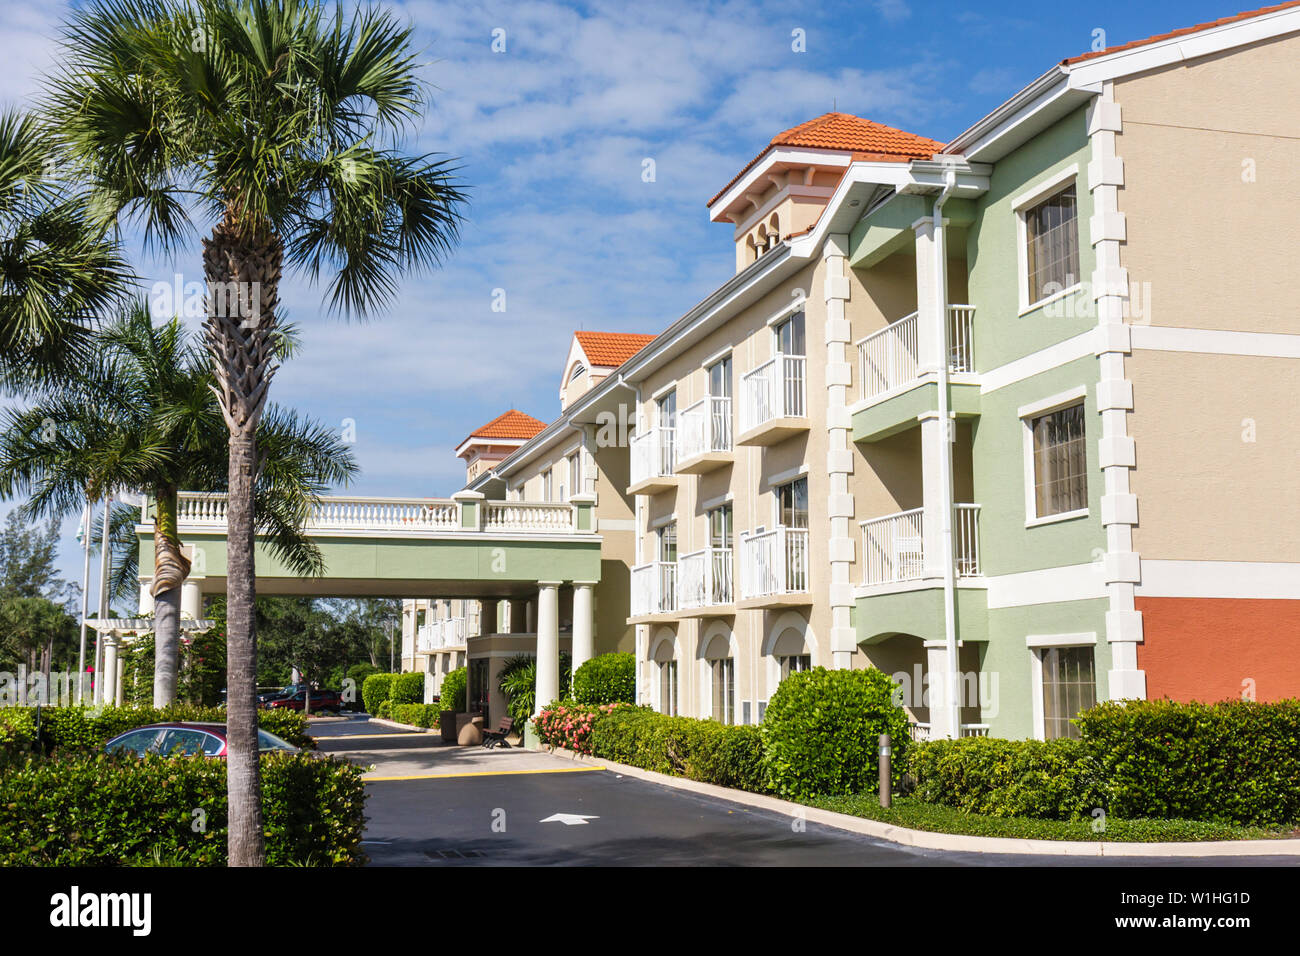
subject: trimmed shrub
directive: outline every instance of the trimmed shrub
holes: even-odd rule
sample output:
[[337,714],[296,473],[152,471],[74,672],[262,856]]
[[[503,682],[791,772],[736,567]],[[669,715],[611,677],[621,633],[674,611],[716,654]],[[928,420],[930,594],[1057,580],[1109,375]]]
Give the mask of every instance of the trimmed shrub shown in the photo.
[[597,656],[582,664],[573,675],[573,699],[578,703],[594,705],[609,703],[635,703],[635,655],[628,653],[610,653]]
[[1182,818],[1250,826],[1300,822],[1300,699],[1267,703],[1234,700],[1211,704],[1158,701],[1105,702],[1076,717],[1086,752],[1106,786],[1107,812],[1120,817]]
[[440,688],[442,709],[459,713],[467,711],[467,671],[465,667],[461,667],[447,673],[444,677]]
[[1094,773],[1090,773],[1082,742],[1068,739],[1045,741],[972,737],[913,744],[907,756],[907,768],[915,779],[915,796],[923,801],[948,806],[967,812],[996,817],[1030,817],[1055,820],[1069,820],[1088,816],[1094,808],[1104,807],[1105,799]]
[[758,727],[741,725],[724,725],[716,721],[666,716],[645,708],[619,706],[597,716],[593,724],[588,743],[593,755],[644,769],[713,784],[756,792],[765,792],[761,739]]
[[[0,775],[0,829],[7,837],[0,845],[0,866],[110,866],[131,865],[220,866],[226,864],[226,761],[197,758],[133,757],[66,753],[49,759],[30,759]],[[316,759],[307,755],[271,754],[261,757],[262,796],[268,865],[358,865],[366,861],[359,847],[364,825],[365,791],[360,768],[338,758]],[[202,810],[205,826],[196,832],[194,810]]]
[[383,719],[391,719],[392,715],[392,702],[386,699],[380,703],[374,716]]
[[[98,711],[82,707],[41,708],[41,749],[63,752],[92,753],[100,751],[108,740],[135,727],[156,723],[176,721],[226,723],[227,711],[216,707],[202,708],[189,705],[174,705],[163,709],[148,707],[108,707]],[[0,756],[13,757],[31,752],[36,742],[35,708],[0,707]],[[257,711],[259,726],[301,748],[315,749],[315,740],[307,734],[308,720],[301,712],[265,709]]]
[[896,685],[880,670],[828,670],[822,667],[791,674],[783,680],[770,699],[761,726],[766,784],[773,792],[785,797],[802,798],[873,791],[877,785],[877,738],[882,733],[891,734],[899,767],[905,760],[908,741],[908,716],[892,700]]
[[390,688],[389,699],[394,706],[403,704],[424,703],[424,683],[425,675],[422,671],[400,673],[394,676]]
[[438,725],[441,712],[441,705],[437,703],[427,705],[422,703],[394,704],[390,703],[393,719],[397,722],[426,729]]
[[392,682],[397,675],[389,673],[375,673],[365,679],[362,685],[362,700],[368,714],[378,716],[378,710],[381,704],[389,699]]

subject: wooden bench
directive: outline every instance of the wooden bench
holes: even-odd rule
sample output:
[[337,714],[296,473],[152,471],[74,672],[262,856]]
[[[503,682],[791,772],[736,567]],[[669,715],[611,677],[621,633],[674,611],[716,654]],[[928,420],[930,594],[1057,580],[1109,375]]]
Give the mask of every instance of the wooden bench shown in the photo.
[[483,742],[482,746],[486,749],[491,749],[499,745],[507,748],[511,746],[504,740],[513,728],[513,719],[509,716],[501,718],[497,731],[485,731],[483,735]]

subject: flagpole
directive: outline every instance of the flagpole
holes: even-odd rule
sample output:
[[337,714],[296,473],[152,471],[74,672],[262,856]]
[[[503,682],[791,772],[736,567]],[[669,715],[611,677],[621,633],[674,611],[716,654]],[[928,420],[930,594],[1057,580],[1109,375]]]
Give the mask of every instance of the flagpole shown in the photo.
[[[110,493],[105,500],[103,527],[101,539],[101,550],[98,617],[101,622],[108,618],[108,596],[107,591],[109,567],[109,547],[111,508],[113,497]],[[94,700],[96,707],[102,703],[105,683],[103,676],[105,632],[97,631],[95,663]]]
[[83,521],[79,531],[81,532],[84,556],[82,587],[82,601],[76,696],[78,705],[82,704],[86,667],[86,652],[88,609],[88,593],[90,566],[90,550],[91,524],[93,515],[91,503],[88,498],[83,514]]

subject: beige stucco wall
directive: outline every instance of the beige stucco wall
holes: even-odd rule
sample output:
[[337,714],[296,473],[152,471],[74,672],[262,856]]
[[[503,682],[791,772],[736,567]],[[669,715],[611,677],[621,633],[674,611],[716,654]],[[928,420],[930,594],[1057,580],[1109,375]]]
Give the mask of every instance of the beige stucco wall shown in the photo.
[[[1295,251],[1300,242],[1300,91],[1300,38],[1293,37],[1259,44],[1115,83],[1114,98],[1121,106],[1123,130],[1116,138],[1116,151],[1124,162],[1124,186],[1119,192],[1119,210],[1126,214],[1128,239],[1120,255],[1133,283],[1150,283],[1150,313],[1135,320],[1153,325],[1300,334],[1300,271],[1295,268]],[[1254,181],[1245,176],[1253,163]]]
[[[1300,272],[1293,261],[1300,242],[1300,111],[1300,38],[1291,37],[1250,46],[1115,83],[1114,98],[1121,105],[1123,129],[1115,149],[1124,162],[1124,186],[1119,192],[1119,207],[1127,218],[1127,239],[1120,257],[1147,308],[1132,315],[1132,324],[1300,335]],[[1135,391],[1128,429],[1136,442],[1137,466],[1130,480],[1140,508],[1133,546],[1145,559],[1300,561],[1300,541],[1277,530],[1296,526],[1300,511],[1295,492],[1300,440],[1293,418],[1300,386],[1300,359],[1138,349],[1125,362]]]
[[1130,416],[1130,429],[1136,441],[1137,465],[1130,482],[1138,497],[1139,523],[1134,530],[1134,548],[1146,559],[1265,561],[1300,561],[1300,538],[1289,531],[1300,526],[1297,468],[1300,463],[1300,433],[1294,420],[1300,383],[1300,360],[1136,350],[1126,364],[1134,386],[1134,411]]

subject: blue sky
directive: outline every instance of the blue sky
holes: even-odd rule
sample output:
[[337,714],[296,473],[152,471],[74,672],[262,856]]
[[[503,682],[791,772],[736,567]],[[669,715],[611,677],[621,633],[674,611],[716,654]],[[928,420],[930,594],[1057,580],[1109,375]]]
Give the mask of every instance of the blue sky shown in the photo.
[[[292,277],[280,290],[289,320],[301,326],[304,350],[276,378],[273,397],[337,428],[353,419],[363,473],[350,492],[377,495],[447,495],[461,486],[464,472],[452,449],[471,429],[513,406],[548,421],[558,412],[558,377],[573,329],[659,332],[733,273],[730,226],[709,223],[704,203],[779,131],[835,108],[947,141],[1062,58],[1091,50],[1098,29],[1112,45],[1239,12],[1230,0],[1131,3],[1102,0],[1084,6],[880,0],[875,3],[534,3],[386,3],[413,24],[425,56],[425,78],[436,88],[432,108],[407,145],[413,151],[437,151],[459,157],[473,198],[461,245],[442,269],[409,278],[389,311],[364,324],[326,316],[320,291]],[[0,12],[0,41],[5,53],[0,103],[25,106],[56,53],[53,38],[66,3],[7,0]],[[180,273],[190,282],[202,279],[196,244],[170,261],[155,261],[133,249],[136,267],[150,282]],[[69,520],[61,562],[66,577],[80,579],[80,564]],[[641,180],[643,159],[655,159],[655,182]],[[494,289],[505,289],[505,313],[491,310]],[[795,29],[805,31],[806,53],[791,49]],[[497,30],[504,30],[505,52],[491,50]]]

